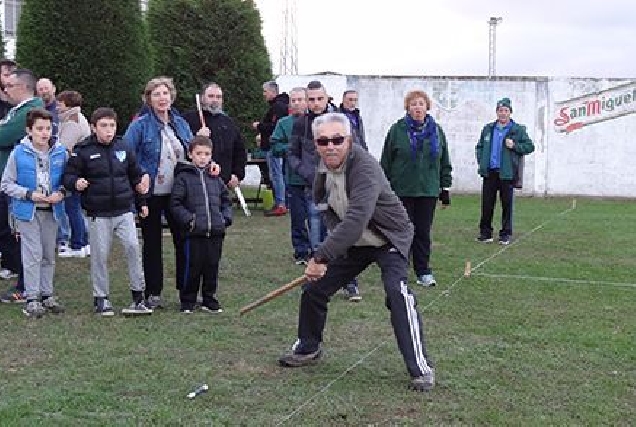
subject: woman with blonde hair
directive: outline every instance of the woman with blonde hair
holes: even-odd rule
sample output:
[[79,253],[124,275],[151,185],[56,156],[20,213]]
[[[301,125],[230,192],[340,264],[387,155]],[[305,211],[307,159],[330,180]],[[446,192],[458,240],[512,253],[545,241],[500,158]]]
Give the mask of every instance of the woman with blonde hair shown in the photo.
[[144,102],[149,107],[146,113],[141,115],[131,122],[124,136],[124,140],[132,147],[136,154],[138,163],[150,175],[150,188],[148,194],[148,216],[140,220],[143,243],[142,255],[145,280],[146,305],[151,309],[163,307],[161,296],[163,287],[162,236],[163,229],[162,217],[165,217],[172,236],[177,266],[176,279],[178,289],[185,275],[179,266],[185,265],[182,243],[183,232],[176,223],[170,209],[170,196],[174,179],[174,171],[176,164],[186,158],[187,148],[193,137],[189,125],[172,107],[176,97],[176,90],[171,77],[155,77],[148,82],[144,91]]
[[446,139],[442,129],[428,112],[431,107],[431,100],[425,92],[418,90],[407,92],[404,102],[406,114],[392,125],[386,137],[381,157],[381,165],[394,191],[402,202],[415,229],[411,250],[413,265],[418,284],[429,287],[437,284],[430,266],[431,242],[431,229],[438,198],[444,207],[450,204],[449,189],[452,183],[452,169]]

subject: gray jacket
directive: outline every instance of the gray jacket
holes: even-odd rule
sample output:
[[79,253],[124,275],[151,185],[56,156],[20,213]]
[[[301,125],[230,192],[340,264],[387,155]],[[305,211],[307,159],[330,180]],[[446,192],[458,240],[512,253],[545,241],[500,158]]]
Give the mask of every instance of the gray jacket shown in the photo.
[[345,171],[348,206],[345,218],[341,221],[334,211],[326,204],[328,196],[326,189],[326,173],[317,172],[313,188],[313,196],[322,212],[323,219],[329,231],[328,236],[317,250],[316,257],[328,261],[343,256],[360,238],[365,228],[369,228],[383,237],[404,256],[408,259],[414,228],[401,202],[392,190],[377,160],[359,145],[353,144],[348,156]]

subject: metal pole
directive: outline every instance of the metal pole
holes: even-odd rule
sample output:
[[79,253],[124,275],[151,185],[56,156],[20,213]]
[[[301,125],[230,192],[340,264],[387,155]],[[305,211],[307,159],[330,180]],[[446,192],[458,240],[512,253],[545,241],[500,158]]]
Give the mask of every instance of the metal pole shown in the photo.
[[496,72],[496,26],[503,21],[501,17],[489,17],[491,18],[487,21],[489,25],[489,66],[488,77],[491,78],[495,76]]

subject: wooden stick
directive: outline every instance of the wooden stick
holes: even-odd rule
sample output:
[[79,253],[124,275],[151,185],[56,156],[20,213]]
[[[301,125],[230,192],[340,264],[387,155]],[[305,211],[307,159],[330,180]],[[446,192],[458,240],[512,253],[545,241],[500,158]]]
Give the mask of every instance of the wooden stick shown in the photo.
[[292,289],[305,283],[307,278],[303,275],[303,276],[297,278],[287,284],[276,289],[272,291],[263,297],[258,300],[247,305],[240,309],[240,314],[241,316],[259,306],[264,304],[269,301],[287,292]]
[[202,127],[206,127],[206,126],[202,109],[200,99],[200,95],[198,94],[195,95],[196,104],[198,112]]
[[468,259],[465,264],[464,277],[470,277],[471,275],[471,263]]

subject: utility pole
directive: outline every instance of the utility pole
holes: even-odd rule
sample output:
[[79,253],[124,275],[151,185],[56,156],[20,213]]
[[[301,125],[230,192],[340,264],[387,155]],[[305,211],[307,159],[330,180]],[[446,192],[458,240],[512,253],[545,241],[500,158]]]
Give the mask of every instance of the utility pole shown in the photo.
[[502,17],[489,17],[491,18],[487,21],[489,25],[489,66],[488,77],[493,78],[496,73],[496,26],[502,22]]
[[297,42],[298,34],[298,30],[296,21],[297,9],[297,0],[285,0],[283,6],[282,23],[281,28],[282,32],[281,39],[280,52],[279,75],[298,75],[298,46]]

